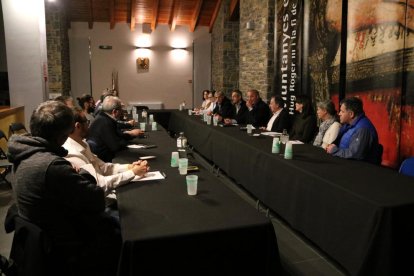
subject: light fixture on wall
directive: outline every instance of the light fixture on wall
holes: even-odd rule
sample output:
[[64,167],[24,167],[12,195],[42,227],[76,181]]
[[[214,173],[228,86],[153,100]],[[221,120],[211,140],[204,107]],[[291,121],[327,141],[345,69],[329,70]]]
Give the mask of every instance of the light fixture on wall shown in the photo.
[[150,50],[152,48],[150,47],[136,46],[135,45],[135,49],[146,49]]
[[110,45],[99,45],[99,49],[106,50],[111,50],[112,48],[112,46]]
[[187,48],[185,47],[174,47],[174,46],[170,48],[173,50],[187,50]]
[[249,30],[254,30],[255,26],[254,22],[250,20],[250,22],[249,20],[246,24],[246,29]]

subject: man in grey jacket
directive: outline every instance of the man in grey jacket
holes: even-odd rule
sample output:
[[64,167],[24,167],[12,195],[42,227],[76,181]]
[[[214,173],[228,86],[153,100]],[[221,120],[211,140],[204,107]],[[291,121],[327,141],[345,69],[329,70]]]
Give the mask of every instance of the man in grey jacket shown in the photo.
[[49,275],[99,275],[115,275],[120,250],[121,240],[119,233],[119,225],[104,213],[105,203],[103,189],[97,186],[93,177],[85,171],[78,172],[63,158],[68,153],[62,146],[74,126],[74,115],[70,108],[57,101],[49,101],[39,105],[32,115],[30,122],[31,135],[25,136],[12,136],[9,141],[9,159],[14,165],[14,181],[13,186],[16,196],[19,216],[41,228],[52,243],[52,248],[48,258],[47,266]]

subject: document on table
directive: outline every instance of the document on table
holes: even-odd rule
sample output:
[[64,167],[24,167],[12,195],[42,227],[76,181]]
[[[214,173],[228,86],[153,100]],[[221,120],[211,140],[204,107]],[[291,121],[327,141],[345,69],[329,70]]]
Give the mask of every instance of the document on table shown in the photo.
[[261,135],[272,136],[279,136],[283,134],[278,132],[273,132],[269,131],[267,132],[262,132]]
[[131,180],[132,182],[141,181],[157,180],[161,179],[165,179],[164,175],[159,171],[154,171],[150,172],[147,172],[143,177],[137,176],[135,176],[135,178]]
[[141,149],[146,147],[146,145],[140,144],[131,144],[126,146],[129,148],[134,149]]
[[304,144],[304,143],[298,140],[290,140],[288,141],[292,143],[290,144]]

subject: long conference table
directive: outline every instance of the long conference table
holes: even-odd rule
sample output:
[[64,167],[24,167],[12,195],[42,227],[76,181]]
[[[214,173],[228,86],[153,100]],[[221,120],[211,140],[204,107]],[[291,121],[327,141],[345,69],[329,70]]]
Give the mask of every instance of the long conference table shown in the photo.
[[119,152],[113,161],[123,163],[135,161],[141,156],[157,156],[150,161],[151,171],[161,171],[166,175],[165,179],[131,183],[117,188],[117,196],[122,232],[123,244],[118,271],[118,275],[267,275],[282,275],[276,238],[273,226],[270,220],[221,182],[219,178],[200,164],[194,156],[188,153],[189,165],[198,165],[199,171],[193,173],[198,175],[198,194],[194,196],[187,195],[185,176],[179,175],[178,169],[170,166],[171,152],[177,151],[176,142],[162,129],[158,131],[147,131],[147,139],[136,139],[135,143],[158,146],[150,149],[129,149]]
[[170,131],[177,133],[183,131],[189,142],[201,155],[215,164],[238,184],[242,186],[255,197],[286,221],[292,228],[301,233],[337,262],[351,275],[414,275],[414,178],[402,175],[393,170],[354,160],[346,160],[328,155],[322,149],[309,145],[293,145],[293,160],[284,160],[283,155],[271,153],[272,137],[258,136],[250,136],[238,127],[225,127],[206,125],[199,116],[189,116],[186,111],[155,112],[155,118],[161,118]]

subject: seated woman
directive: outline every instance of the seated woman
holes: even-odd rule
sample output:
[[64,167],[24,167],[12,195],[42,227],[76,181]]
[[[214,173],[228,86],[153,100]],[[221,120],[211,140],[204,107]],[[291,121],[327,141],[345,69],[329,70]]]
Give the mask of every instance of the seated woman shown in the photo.
[[340,129],[341,125],[337,120],[336,116],[337,114],[334,104],[330,101],[317,102],[317,116],[322,122],[319,127],[319,131],[314,141],[313,145],[321,147],[324,149],[336,139]]
[[210,101],[208,96],[209,94],[209,89],[208,91],[207,89],[203,91],[203,101],[200,109],[205,109],[207,105]]
[[86,94],[79,98],[77,98],[79,105],[82,109],[83,110],[86,117],[89,121],[91,123],[94,119],[93,112],[94,114],[95,105],[93,97],[90,95]]
[[290,140],[298,140],[304,143],[310,143],[313,139],[317,128],[316,123],[316,119],[312,105],[309,97],[305,95],[298,95],[296,99],[295,105],[296,113],[294,116],[293,122],[290,134]]

